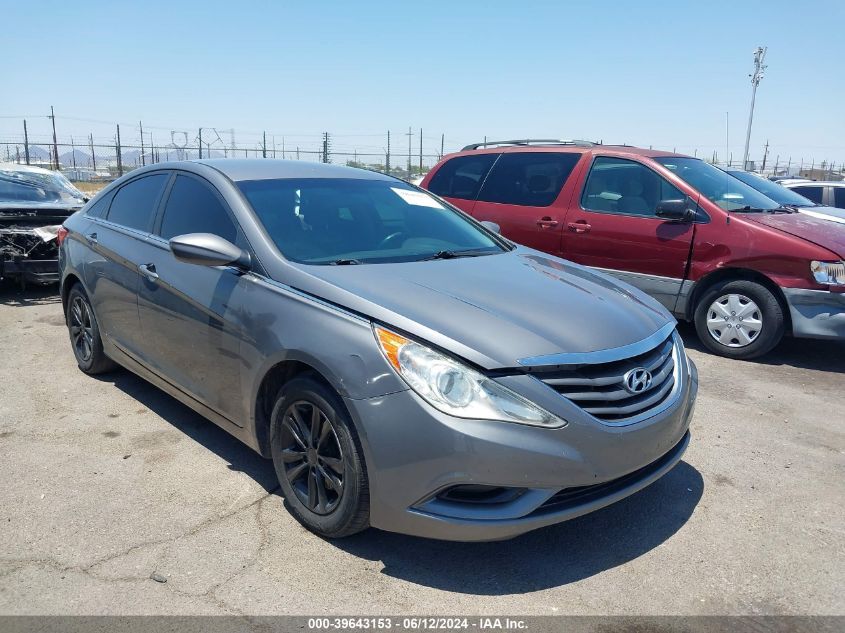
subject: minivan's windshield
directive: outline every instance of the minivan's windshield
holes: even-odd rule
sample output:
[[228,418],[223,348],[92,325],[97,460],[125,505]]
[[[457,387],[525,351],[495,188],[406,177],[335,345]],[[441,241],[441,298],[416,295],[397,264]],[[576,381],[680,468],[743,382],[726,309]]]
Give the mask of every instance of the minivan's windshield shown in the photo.
[[695,158],[667,156],[653,158],[654,160],[676,174],[704,196],[726,211],[767,211],[779,208],[780,204],[741,181],[714,166]]
[[279,179],[243,181],[237,183],[271,238],[285,257],[293,261],[310,264],[352,264],[398,262],[484,255],[503,252],[505,247],[461,214],[446,206],[431,195],[398,181],[359,179],[317,179]]
[[747,184],[776,202],[782,205],[787,205],[797,207],[805,207],[818,206],[813,201],[777,183],[757,175],[753,173],[740,170],[729,170],[729,174]]

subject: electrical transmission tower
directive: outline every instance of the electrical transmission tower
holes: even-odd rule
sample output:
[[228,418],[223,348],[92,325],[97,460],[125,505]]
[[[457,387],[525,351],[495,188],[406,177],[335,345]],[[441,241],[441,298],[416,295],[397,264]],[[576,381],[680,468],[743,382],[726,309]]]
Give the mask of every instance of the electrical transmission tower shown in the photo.
[[754,53],[754,72],[750,75],[752,86],[752,93],[749,117],[746,136],[743,161],[743,169],[747,169],[751,131],[755,104],[756,92],[758,86],[763,77],[767,66],[763,64],[768,47],[758,47]]

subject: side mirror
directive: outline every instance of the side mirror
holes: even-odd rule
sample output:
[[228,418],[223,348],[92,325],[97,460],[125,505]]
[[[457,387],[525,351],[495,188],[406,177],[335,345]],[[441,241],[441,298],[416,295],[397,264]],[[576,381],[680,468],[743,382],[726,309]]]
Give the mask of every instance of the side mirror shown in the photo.
[[230,242],[216,235],[207,233],[191,233],[173,237],[169,241],[170,249],[177,260],[187,263],[212,267],[219,266],[232,265],[245,270],[250,267],[251,259],[249,253],[236,246]]
[[484,227],[493,232],[500,235],[500,225],[491,221],[484,221],[480,222]]
[[681,222],[690,222],[694,217],[695,212],[690,207],[689,200],[686,198],[680,199],[663,200],[658,203],[656,209],[656,216],[670,221]]

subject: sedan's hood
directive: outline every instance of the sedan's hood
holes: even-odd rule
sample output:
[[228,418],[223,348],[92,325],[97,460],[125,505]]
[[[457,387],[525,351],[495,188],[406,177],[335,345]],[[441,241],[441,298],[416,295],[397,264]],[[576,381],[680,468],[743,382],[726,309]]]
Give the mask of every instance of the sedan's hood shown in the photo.
[[520,248],[514,252],[488,256],[424,262],[338,266],[297,266],[302,275],[298,282],[301,289],[431,342],[488,369],[516,366],[519,359],[565,352],[588,352],[627,345],[644,339],[674,319],[660,304],[633,288],[579,266],[529,249]]
[[840,223],[812,216],[807,213],[753,213],[743,214],[744,218],[769,226],[812,242],[833,252],[839,257],[845,259],[845,224]]

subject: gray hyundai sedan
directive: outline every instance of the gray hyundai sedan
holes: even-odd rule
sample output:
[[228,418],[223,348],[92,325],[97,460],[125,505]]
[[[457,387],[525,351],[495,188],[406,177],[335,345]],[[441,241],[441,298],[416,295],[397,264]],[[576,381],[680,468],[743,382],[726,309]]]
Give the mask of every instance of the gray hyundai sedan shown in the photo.
[[168,163],[137,169],[109,186],[66,222],[60,233],[61,293],[73,351],[81,370],[92,375],[122,366],[153,383],[273,461],[289,511],[307,528],[325,537],[342,537],[370,527],[436,538],[467,541],[503,539],[591,512],[638,491],[663,475],[679,461],[687,446],[698,379],[669,313],[655,301],[631,287],[581,266],[514,244],[434,196],[394,178],[363,170],[293,161],[229,159]]

